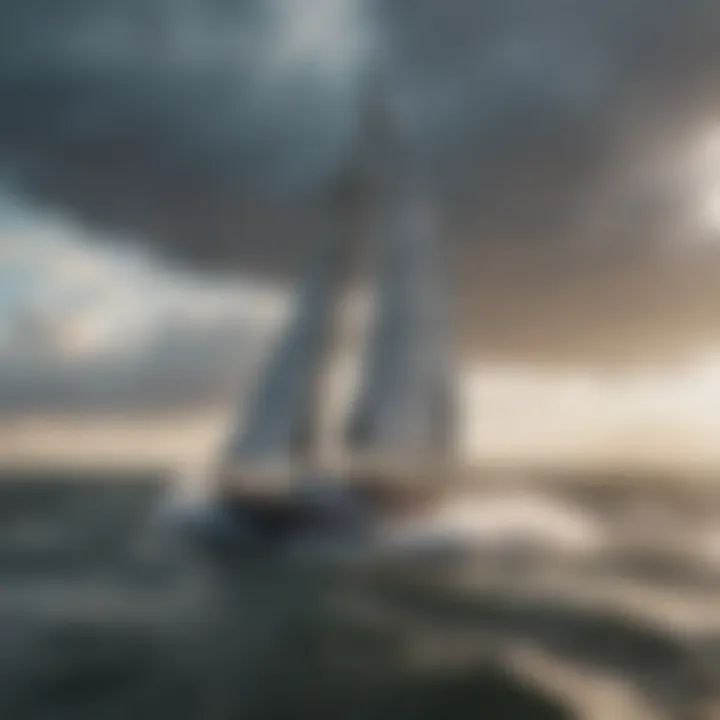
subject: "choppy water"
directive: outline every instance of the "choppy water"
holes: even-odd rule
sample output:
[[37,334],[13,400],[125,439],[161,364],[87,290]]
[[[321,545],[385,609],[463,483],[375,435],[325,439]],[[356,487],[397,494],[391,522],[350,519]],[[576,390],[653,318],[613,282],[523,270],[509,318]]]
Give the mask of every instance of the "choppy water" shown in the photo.
[[[409,561],[401,566],[366,567],[320,564],[250,552],[221,557],[204,554],[158,521],[157,509],[163,493],[157,478],[66,478],[5,476],[0,493],[0,717],[22,720],[153,718],[232,720],[243,718],[427,718],[477,715],[495,718],[570,718],[593,687],[604,703],[614,684],[602,696],[595,678],[625,681],[652,712],[682,707],[705,691],[709,681],[700,670],[698,643],[652,621],[643,623],[611,610],[588,609],[552,594],[542,600],[490,583],[468,590],[457,580],[470,574],[445,561],[429,569]],[[560,663],[553,676],[542,659],[538,672],[522,673],[510,658],[523,657],[523,647]],[[514,558],[516,580],[533,574]]]

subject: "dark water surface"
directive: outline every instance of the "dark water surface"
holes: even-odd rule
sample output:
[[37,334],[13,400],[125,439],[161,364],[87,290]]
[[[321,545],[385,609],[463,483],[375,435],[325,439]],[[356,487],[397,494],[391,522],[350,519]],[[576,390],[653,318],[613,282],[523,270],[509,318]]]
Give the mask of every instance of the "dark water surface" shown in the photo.
[[[208,719],[273,718],[420,718],[469,717],[554,719],[575,717],[576,704],[550,683],[532,682],[499,660],[487,633],[532,641],[582,667],[625,674],[650,700],[668,686],[667,677],[683,678],[685,692],[696,679],[688,677],[688,650],[671,634],[647,630],[609,615],[589,617],[560,603],[530,604],[489,595],[471,598],[419,592],[412,582],[389,584],[377,574],[250,555],[222,559],[202,553],[158,522],[157,509],[164,491],[159,478],[31,476],[5,473],[0,491],[0,717],[12,720]],[[391,606],[402,612],[374,621],[363,608]]]
[[18,719],[195,719],[341,717],[442,717],[448,711],[488,712],[495,717],[565,718],[550,701],[536,695],[496,667],[443,673],[401,669],[397,648],[378,646],[379,639],[357,631],[341,636],[321,608],[332,580],[327,574],[255,557],[218,561],[199,555],[158,525],[154,514],[163,490],[156,480],[92,479],[25,477],[6,477],[0,492],[0,717]]

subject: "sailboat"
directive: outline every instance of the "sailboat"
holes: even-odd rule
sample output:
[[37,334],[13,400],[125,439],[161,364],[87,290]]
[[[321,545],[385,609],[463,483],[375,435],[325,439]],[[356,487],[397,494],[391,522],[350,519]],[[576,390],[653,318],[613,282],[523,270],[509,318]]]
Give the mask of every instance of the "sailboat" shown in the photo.
[[[213,480],[216,506],[264,542],[284,542],[305,534],[323,533],[333,537],[364,537],[385,521],[430,506],[452,472],[455,432],[454,377],[444,294],[439,225],[432,197],[413,174],[368,172],[367,163],[362,162],[338,184],[327,224],[310,257],[307,272],[296,289],[293,311],[267,360],[249,404],[239,416],[222,449]],[[364,249],[369,257],[368,279],[364,281],[369,304],[369,330],[358,344],[366,345],[353,391],[349,393],[336,452],[328,459],[323,414],[326,410],[328,368],[338,351],[338,314],[349,285],[358,285]],[[372,128],[376,148],[378,124]]]

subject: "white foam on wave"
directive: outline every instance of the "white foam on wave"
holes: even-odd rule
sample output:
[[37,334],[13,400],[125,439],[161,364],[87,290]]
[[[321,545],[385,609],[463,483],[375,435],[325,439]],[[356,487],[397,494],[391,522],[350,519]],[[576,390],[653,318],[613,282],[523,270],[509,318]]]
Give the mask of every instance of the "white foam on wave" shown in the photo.
[[522,545],[563,554],[588,555],[602,551],[607,545],[608,539],[602,527],[587,514],[568,507],[561,502],[526,494],[522,495],[488,498],[454,498],[444,502],[428,517],[389,528],[388,535],[394,544],[451,544],[489,548]]

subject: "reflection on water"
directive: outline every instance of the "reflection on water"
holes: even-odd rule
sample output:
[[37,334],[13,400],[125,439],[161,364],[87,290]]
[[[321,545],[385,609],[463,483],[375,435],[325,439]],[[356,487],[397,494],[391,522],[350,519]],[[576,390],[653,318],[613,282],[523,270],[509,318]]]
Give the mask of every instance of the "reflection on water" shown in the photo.
[[[431,568],[408,562],[402,566],[344,567],[299,562],[255,553],[223,558],[202,555],[156,521],[162,487],[157,478],[138,479],[33,477],[6,476],[0,487],[0,716],[21,719],[198,718],[430,718],[480,713],[492,718],[572,718],[581,703],[618,693],[614,680],[631,688],[632,698],[616,696],[621,712],[597,717],[642,717],[640,708],[680,705],[704,690],[696,651],[699,644],[653,621],[634,621],[609,607],[604,611],[550,595],[531,597],[525,587],[496,584],[488,556],[474,572],[446,563]],[[581,571],[575,557],[572,573]]]

